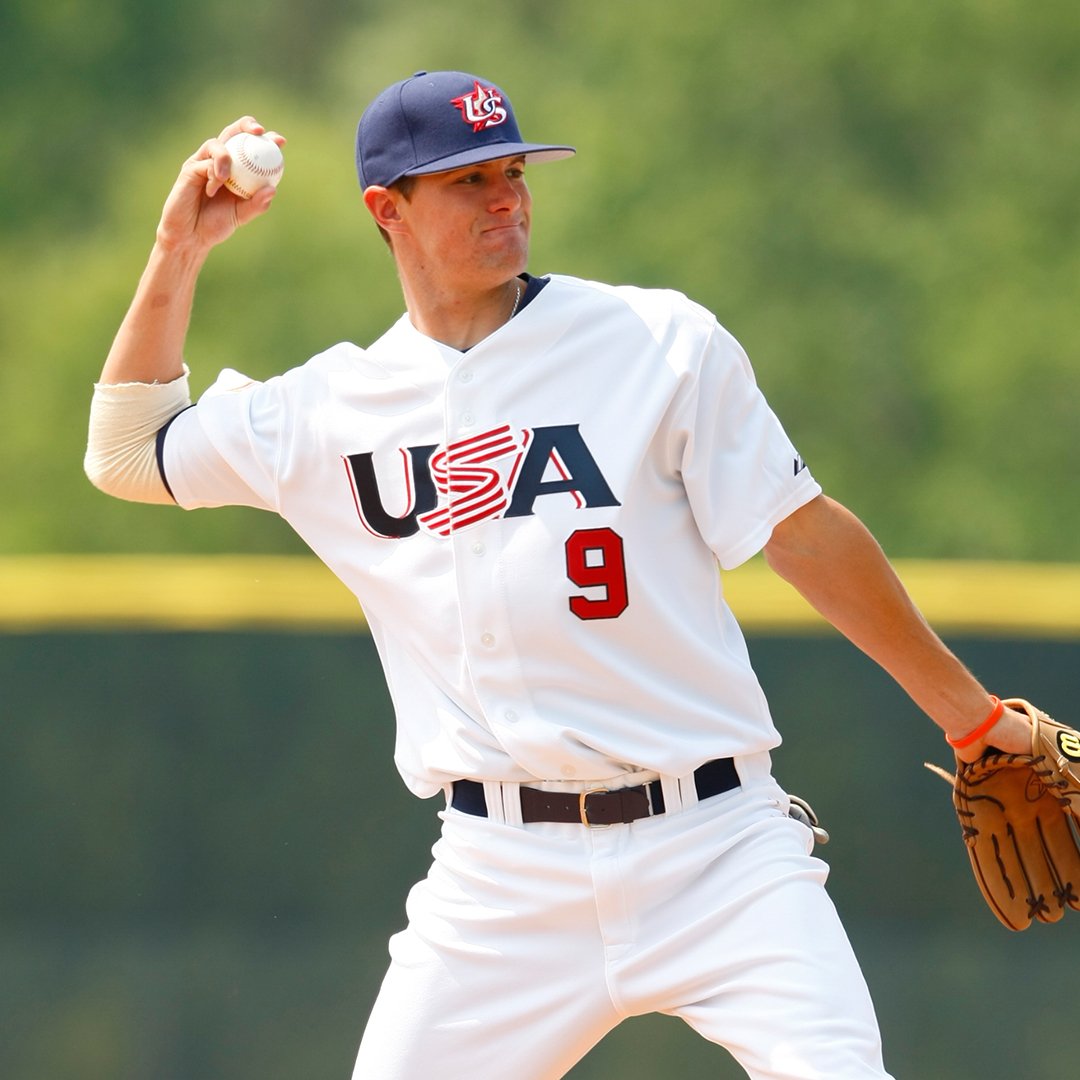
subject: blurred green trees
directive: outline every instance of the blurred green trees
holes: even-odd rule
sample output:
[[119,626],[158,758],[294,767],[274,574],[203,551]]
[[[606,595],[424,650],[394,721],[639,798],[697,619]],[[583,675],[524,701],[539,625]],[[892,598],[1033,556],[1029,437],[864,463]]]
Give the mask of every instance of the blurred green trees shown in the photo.
[[229,510],[191,520],[170,510],[120,505],[92,491],[80,472],[88,394],[151,244],[159,207],[183,158],[234,116],[250,111],[289,136],[286,176],[274,212],[215,253],[202,282],[188,353],[197,393],[227,364],[264,378],[345,337],[366,344],[402,310],[393,268],[359,201],[352,161],[352,133],[363,104],[382,86],[419,68],[457,67],[485,74],[509,89],[527,135],[577,144],[576,160],[530,171],[536,204],[533,269],[681,289],[711,308],[748,348],[763,387],[825,488],[862,514],[893,555],[1071,560],[1079,551],[1080,513],[1071,459],[1080,406],[1077,294],[1080,283],[1080,9],[1053,1],[1033,9],[1017,0],[878,3],[690,0],[674,8],[634,0],[536,4],[513,0],[485,13],[421,0],[404,8],[381,0],[268,0],[253,13],[235,3],[11,0],[0,11],[0,91],[4,136],[0,167],[0,417],[7,447],[0,461],[0,552],[135,550],[298,550],[298,543],[269,516]]

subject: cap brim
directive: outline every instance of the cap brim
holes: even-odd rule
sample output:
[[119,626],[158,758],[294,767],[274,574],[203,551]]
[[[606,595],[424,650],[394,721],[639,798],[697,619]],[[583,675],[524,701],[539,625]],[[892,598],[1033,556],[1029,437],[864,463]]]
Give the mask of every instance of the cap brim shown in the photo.
[[577,152],[574,147],[521,143],[492,143],[484,146],[475,148],[412,168],[402,175],[415,176],[432,174],[450,171],[470,165],[506,158],[524,157],[527,163],[552,161],[572,157]]

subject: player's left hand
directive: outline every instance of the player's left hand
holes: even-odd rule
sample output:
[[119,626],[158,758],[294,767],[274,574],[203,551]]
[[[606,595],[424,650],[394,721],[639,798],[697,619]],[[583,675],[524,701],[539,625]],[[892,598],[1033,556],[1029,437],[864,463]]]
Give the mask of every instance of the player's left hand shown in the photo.
[[1006,701],[1003,714],[987,735],[966,747],[956,750],[956,756],[961,762],[969,763],[977,761],[988,751],[995,750],[1012,754],[1026,754],[1031,752],[1033,730],[1031,716],[1019,704]]
[[971,762],[965,759],[978,744],[956,751],[956,775],[928,763],[928,767],[953,786],[953,802],[977,885],[995,916],[1009,929],[1024,930],[1032,921],[1053,922],[1060,919],[1067,908],[1080,908],[1080,732],[1058,723],[1023,699],[1008,699],[1005,713],[1020,713],[1023,742],[1018,750],[1000,746],[1016,734],[1012,723],[1003,738],[994,725],[988,736],[993,745]]

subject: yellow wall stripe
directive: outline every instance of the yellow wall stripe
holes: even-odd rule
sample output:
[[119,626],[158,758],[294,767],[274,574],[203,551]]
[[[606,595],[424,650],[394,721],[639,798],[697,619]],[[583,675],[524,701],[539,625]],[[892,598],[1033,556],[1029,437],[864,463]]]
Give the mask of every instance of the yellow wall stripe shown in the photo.
[[316,559],[303,557],[181,556],[60,556],[12,557],[0,559],[0,627],[9,631],[30,631],[68,627],[98,627],[215,630],[255,628],[328,628],[365,627],[357,602],[339,581]]
[[[924,616],[940,633],[1080,639],[1080,565],[971,561],[894,560],[893,565]],[[786,584],[769,571],[762,560],[757,560],[724,577],[729,601],[746,628],[764,632],[821,631],[824,621]]]
[[[132,628],[198,630],[261,629],[321,630],[364,629],[362,613],[352,596],[317,560],[303,556],[72,556],[0,556],[0,632],[28,632],[65,628]],[[894,565],[928,620],[941,632],[1080,638],[1080,565],[900,560]],[[732,608],[748,631],[770,633],[820,633],[827,627],[801,598],[758,559],[723,577]]]

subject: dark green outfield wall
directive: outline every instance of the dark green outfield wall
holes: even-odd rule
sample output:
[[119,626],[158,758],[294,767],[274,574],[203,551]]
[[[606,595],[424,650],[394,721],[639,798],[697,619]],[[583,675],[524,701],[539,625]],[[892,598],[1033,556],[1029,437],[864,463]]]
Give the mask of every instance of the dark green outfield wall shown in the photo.
[[[391,766],[391,715],[372,646],[367,636],[53,634],[0,638],[0,1072],[4,1080],[337,1080],[349,1077],[354,1049],[384,965],[386,937],[400,926],[404,893],[425,868],[438,807],[409,797]],[[1031,993],[1036,965],[1067,989],[1080,949],[1080,912],[1058,925],[1010,935],[983,909],[968,870],[944,785],[920,767],[924,759],[946,760],[944,742],[882,674],[843,641],[815,638],[753,638],[751,648],[787,740],[775,761],[782,782],[811,799],[830,831],[831,890],[864,962],[885,1032],[887,1061],[897,1078],[1013,1078],[1017,1039],[1032,1056],[1027,1080],[1071,1075],[1069,994],[1043,1012]],[[574,1080],[742,1075],[675,1020],[652,1018],[627,1023],[573,1072]],[[1025,693],[1065,719],[1075,692],[1080,643],[956,640],[953,646],[999,693]]]

